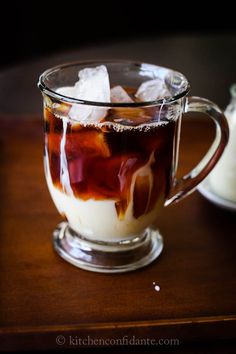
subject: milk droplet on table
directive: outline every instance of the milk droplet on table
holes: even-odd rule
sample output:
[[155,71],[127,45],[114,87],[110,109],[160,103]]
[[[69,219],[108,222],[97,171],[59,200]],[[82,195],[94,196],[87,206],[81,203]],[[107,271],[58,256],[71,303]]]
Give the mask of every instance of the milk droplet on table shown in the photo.
[[171,95],[164,82],[160,79],[153,79],[142,83],[138,89],[135,96],[141,101],[154,101],[154,100],[166,98],[171,97]]
[[159,285],[154,282],[153,281],[154,289],[155,291],[159,292],[161,288],[160,287]]
[[[109,77],[107,68],[103,65],[92,68],[88,68],[82,69],[79,73],[79,81],[77,81],[74,87],[73,94],[74,98],[83,100],[87,101],[100,102],[110,102],[110,88]],[[76,104],[78,103],[72,105],[72,107],[69,112],[69,117],[77,121],[84,122],[84,121],[93,122],[99,122],[106,115],[108,108],[84,104]]]

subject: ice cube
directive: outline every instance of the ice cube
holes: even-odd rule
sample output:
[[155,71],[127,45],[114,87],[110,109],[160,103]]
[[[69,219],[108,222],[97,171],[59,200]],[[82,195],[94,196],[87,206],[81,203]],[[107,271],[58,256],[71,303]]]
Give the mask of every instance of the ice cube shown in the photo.
[[[79,72],[79,81],[75,83],[74,92],[74,97],[78,99],[89,101],[100,102],[110,102],[110,91],[109,76],[107,70],[107,68],[103,65],[92,68],[85,68]],[[97,122],[104,118],[106,114],[108,109],[104,107],[98,107],[90,105],[77,104],[73,104],[71,109],[68,115],[73,119],[82,122],[86,121],[91,122]]]
[[93,156],[102,157],[110,157],[111,153],[107,142],[105,136],[101,131],[93,129],[82,129],[77,132],[72,133],[67,136],[66,149],[67,155],[69,159],[74,159],[84,157],[95,157]]
[[64,96],[71,97],[75,98],[75,90],[74,86],[64,86],[66,87],[61,87],[56,90],[57,93]]
[[125,107],[120,108],[120,107],[112,110],[112,115],[111,113],[112,121],[118,123],[125,125],[137,125],[146,123],[150,121],[151,119],[151,115],[149,115],[147,109],[145,110],[141,108],[135,107],[133,108],[129,107],[125,108]]
[[139,100],[144,101],[153,101],[159,99],[166,98],[171,96],[170,93],[165,84],[161,79],[153,79],[142,83],[138,89],[135,95]]
[[[56,102],[52,104],[53,113],[57,116],[62,116],[67,117],[70,109],[71,108],[71,104],[61,101],[59,102],[61,103]],[[66,87],[61,87],[56,90],[57,93],[64,96],[68,97],[75,98],[74,87],[75,86],[64,86]]]
[[120,102],[125,102],[130,103],[134,101],[131,98],[123,88],[122,86],[116,86],[111,89],[111,102],[115,102],[113,103]]

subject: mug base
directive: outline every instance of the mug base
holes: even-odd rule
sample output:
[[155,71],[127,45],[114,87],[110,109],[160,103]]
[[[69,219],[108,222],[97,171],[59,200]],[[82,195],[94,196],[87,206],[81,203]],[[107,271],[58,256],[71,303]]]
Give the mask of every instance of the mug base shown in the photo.
[[69,226],[67,222],[61,222],[53,233],[53,245],[56,252],[64,259],[75,266],[89,271],[105,273],[121,273],[131,271],[146,266],[155,260],[160,254],[163,248],[163,238],[157,229],[148,228],[140,235],[129,240],[125,240],[118,242],[110,242],[92,241],[87,239],[73,231]]

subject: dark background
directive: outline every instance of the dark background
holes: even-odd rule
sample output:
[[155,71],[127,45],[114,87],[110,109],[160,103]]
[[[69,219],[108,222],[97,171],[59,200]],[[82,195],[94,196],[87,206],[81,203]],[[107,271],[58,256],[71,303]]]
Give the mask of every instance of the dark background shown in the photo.
[[225,4],[215,4],[209,8],[200,3],[187,3],[157,2],[146,1],[132,2],[128,1],[92,2],[86,0],[72,2],[68,1],[60,2],[49,1],[19,2],[15,3],[8,1],[1,10],[1,19],[0,23],[1,35],[1,46],[0,67],[4,68],[13,64],[51,54],[60,51],[112,42],[134,38],[138,38],[158,36],[169,36],[199,34],[200,36],[211,33],[231,33],[236,31],[236,23],[232,6]]

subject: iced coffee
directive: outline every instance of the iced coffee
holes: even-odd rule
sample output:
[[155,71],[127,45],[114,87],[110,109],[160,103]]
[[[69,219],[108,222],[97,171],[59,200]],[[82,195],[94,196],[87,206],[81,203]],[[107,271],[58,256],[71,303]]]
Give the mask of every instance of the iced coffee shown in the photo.
[[[134,87],[123,86],[118,82],[112,87],[109,82],[109,73],[104,65],[93,68],[85,68],[79,72],[79,80],[69,87],[61,87],[57,91],[61,96],[79,98],[88,102],[107,102],[107,106],[97,106],[81,103],[55,102],[50,105],[46,104],[44,109],[45,127],[45,164],[47,183],[54,202],[62,216],[67,219],[71,228],[77,233],[92,240],[113,242],[132,238],[154,222],[158,218],[159,208],[162,207],[173,183],[173,175],[175,167],[176,147],[180,120],[178,116],[178,106],[171,105],[171,110],[168,105],[151,105],[139,107],[139,103],[152,99],[164,89],[163,93],[168,99],[168,89],[159,86],[155,80],[149,80],[140,85],[138,89]],[[122,102],[122,107],[112,104]]]

